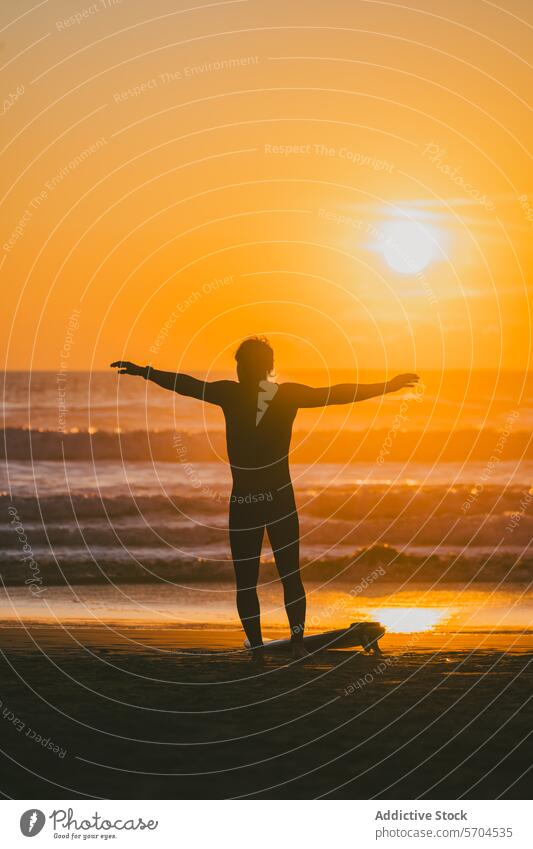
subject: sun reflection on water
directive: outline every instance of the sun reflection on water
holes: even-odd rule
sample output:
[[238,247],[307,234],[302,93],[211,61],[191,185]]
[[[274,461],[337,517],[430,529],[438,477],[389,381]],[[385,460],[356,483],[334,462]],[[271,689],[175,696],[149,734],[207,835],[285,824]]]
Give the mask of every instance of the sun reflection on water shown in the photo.
[[380,622],[391,633],[408,633],[428,631],[434,629],[451,615],[450,608],[416,607],[384,607],[371,610],[373,620]]

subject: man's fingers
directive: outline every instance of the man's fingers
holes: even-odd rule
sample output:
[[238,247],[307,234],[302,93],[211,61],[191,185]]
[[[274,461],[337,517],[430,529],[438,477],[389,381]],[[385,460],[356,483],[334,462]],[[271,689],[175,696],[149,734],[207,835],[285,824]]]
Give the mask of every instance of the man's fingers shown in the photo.
[[119,369],[117,373],[120,374],[129,374],[129,367],[131,364],[125,361],[116,361],[112,363],[111,362],[110,367],[115,367]]
[[133,364],[127,361],[117,361],[113,363],[112,362],[111,367],[115,367],[119,369],[118,374],[128,374],[133,373],[132,370]]

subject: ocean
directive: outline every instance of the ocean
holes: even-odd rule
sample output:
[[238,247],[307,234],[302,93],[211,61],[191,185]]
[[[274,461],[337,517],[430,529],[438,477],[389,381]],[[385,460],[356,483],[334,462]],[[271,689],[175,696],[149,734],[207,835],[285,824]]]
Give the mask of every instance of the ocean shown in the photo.
[[[0,517],[1,567],[4,590],[1,617],[11,619],[15,613],[41,617],[50,606],[58,615],[77,618],[88,607],[96,617],[106,610],[108,618],[147,619],[146,606],[156,621],[235,623],[231,562],[227,533],[227,511],[231,484],[219,411],[132,379],[104,373],[69,375],[65,392],[56,374],[19,372],[6,375]],[[447,599],[452,585],[496,596],[495,609],[504,609],[509,593],[520,587],[520,608],[529,616],[527,589],[532,575],[533,501],[533,458],[529,458],[524,422],[529,420],[529,409],[513,414],[513,403],[501,404],[484,431],[465,422],[457,432],[450,426],[453,404],[445,405],[431,429],[424,430],[420,403],[412,399],[413,412],[394,429],[399,399],[367,410],[340,426],[345,410],[314,411],[314,424],[308,411],[295,425],[295,459],[292,470],[301,524],[301,564],[306,585],[313,587],[311,609],[321,625],[335,627],[348,611],[334,608],[324,617],[330,593],[350,594],[350,588],[361,587],[349,615],[360,616],[374,604],[361,599],[380,598],[379,604],[422,586]],[[269,547],[265,540],[261,581],[270,623],[278,623],[279,589]],[[440,441],[446,432],[450,440],[460,433],[470,449],[467,459],[457,457]],[[437,406],[428,392],[422,404]]]

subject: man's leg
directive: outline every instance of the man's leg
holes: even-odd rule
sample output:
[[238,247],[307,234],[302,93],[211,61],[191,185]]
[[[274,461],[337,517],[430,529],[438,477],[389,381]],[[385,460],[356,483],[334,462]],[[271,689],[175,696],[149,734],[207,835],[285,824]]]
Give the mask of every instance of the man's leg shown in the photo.
[[301,656],[306,653],[303,647],[306,607],[306,601],[305,590],[301,579],[299,563],[299,524],[295,506],[287,505],[286,514],[268,523],[267,530],[277,568],[283,585],[285,606],[289,623],[295,656]]
[[244,630],[252,648],[256,648],[262,645],[259,602],[257,591],[260,557],[264,533],[264,525],[247,527],[247,511],[239,511],[232,508],[230,515],[229,536],[235,571],[237,608]]

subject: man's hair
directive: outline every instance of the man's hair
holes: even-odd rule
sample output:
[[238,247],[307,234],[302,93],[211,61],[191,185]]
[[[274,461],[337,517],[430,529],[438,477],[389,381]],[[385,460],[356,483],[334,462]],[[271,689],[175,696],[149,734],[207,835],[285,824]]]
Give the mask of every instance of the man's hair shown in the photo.
[[245,339],[239,346],[235,354],[235,359],[237,363],[250,364],[257,366],[258,370],[268,373],[272,373],[274,366],[274,352],[267,338],[258,336]]

